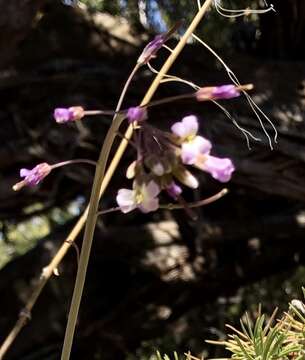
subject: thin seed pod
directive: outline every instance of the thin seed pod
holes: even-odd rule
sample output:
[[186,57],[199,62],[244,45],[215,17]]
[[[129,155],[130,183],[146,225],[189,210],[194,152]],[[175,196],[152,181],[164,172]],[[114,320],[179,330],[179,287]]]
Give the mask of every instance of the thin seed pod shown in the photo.
[[[277,139],[278,133],[276,128],[272,121],[269,118],[258,106],[253,100],[247,92],[243,90],[241,90],[248,102],[250,106],[257,118],[268,140],[270,148],[273,150],[273,146],[271,138],[266,128],[261,115],[269,123],[274,131],[273,141],[277,144]],[[193,38],[197,40],[201,44],[215,56],[218,61],[222,64],[226,71],[229,77],[233,82],[236,86],[240,86],[241,84],[238,79],[234,72],[233,72],[219,55],[207,44],[200,38],[197,35],[193,34]]]

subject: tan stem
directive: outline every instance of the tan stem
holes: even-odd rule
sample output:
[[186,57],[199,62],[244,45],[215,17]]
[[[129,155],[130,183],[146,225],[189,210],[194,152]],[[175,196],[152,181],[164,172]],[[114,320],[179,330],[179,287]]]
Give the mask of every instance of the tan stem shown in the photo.
[[[72,298],[64,342],[61,358],[61,360],[69,360],[71,351],[75,328],[85,280],[87,267],[97,219],[97,215],[100,197],[99,196],[100,189],[104,178],[107,160],[117,131],[120,125],[120,114],[117,121],[116,117],[106,136],[96,168],[92,191],[89,204],[88,218],[86,223],[84,236],[75,286]],[[167,72],[175,61],[194,31],[213,0],[207,0],[198,12],[190,25],[171,54],[168,58],[155,78],[143,99],[141,105],[147,104],[151,99],[155,93],[163,77]],[[118,159],[114,166],[113,173],[127,146],[123,146],[122,150],[118,149]],[[133,127],[129,125],[126,136],[127,140],[132,134]]]

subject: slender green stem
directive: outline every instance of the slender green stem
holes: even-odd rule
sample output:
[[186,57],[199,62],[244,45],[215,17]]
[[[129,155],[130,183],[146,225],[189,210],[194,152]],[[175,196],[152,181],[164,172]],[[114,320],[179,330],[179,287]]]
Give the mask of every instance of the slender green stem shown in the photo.
[[[78,271],[70,309],[61,358],[61,360],[69,360],[71,351],[74,333],[82,294],[84,285],[87,267],[95,228],[99,203],[99,195],[105,172],[107,162],[112,145],[121,122],[124,118],[118,114],[115,118],[106,136],[96,168],[92,191],[90,199],[88,216],[86,224]],[[141,105],[145,105],[150,101],[158,87],[164,75],[175,61],[185,45],[188,39],[196,28],[200,21],[211,4],[213,0],[207,0],[199,11],[173,51],[154,80],[143,99]],[[124,86],[123,92],[126,91],[128,86]],[[119,103],[122,103],[123,99],[120,99]]]
[[75,328],[81,299],[83,290],[92,242],[96,223],[99,200],[99,194],[102,181],[105,172],[106,164],[112,145],[121,122],[122,117],[118,116],[112,124],[103,144],[101,154],[97,164],[93,186],[90,201],[88,216],[85,228],[84,238],[82,247],[80,257],[75,286],[72,298],[66,331],[63,349],[61,359],[64,360],[68,360],[70,356]]
[[[64,360],[68,360],[70,356],[76,323],[81,299],[86,275],[95,227],[100,196],[100,190],[104,176],[108,158],[113,143],[121,124],[124,119],[124,115],[115,115],[111,126],[104,141],[96,167],[95,175],[89,204],[88,215],[85,230],[83,243],[80,256],[76,280],[69,313],[61,359]],[[118,111],[120,108],[128,88],[135,74],[141,65],[137,64],[132,71],[125,84],[120,96],[116,109]]]
[[[124,86],[119,99],[116,107],[115,112],[119,112],[120,110],[124,99],[127,91],[132,80],[134,76],[141,66],[141,64],[136,64],[128,78]],[[119,115],[115,115],[113,119],[114,120],[116,116],[118,116]]]

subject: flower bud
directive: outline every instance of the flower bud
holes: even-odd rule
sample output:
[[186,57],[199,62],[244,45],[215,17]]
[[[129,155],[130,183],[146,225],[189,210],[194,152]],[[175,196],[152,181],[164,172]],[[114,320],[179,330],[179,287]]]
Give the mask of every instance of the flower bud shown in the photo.
[[18,191],[25,186],[28,186],[33,187],[37,185],[51,172],[52,168],[49,164],[45,163],[41,163],[36,166],[32,169],[31,170],[25,169],[24,168],[20,170],[20,177],[23,177],[24,179],[13,186],[13,191]]
[[152,58],[156,57],[156,55],[158,51],[163,45],[166,39],[164,36],[165,35],[157,35],[152,41],[148,43],[142,52],[140,56],[137,61],[138,64],[145,64],[149,62]]
[[234,85],[221,85],[223,86],[209,87],[204,87],[199,89],[196,93],[196,99],[199,101],[217,100],[222,99],[229,99],[234,98],[240,96],[240,89]]
[[189,187],[194,189],[198,188],[199,184],[199,183],[195,176],[194,176],[187,170],[182,166],[176,167],[173,171],[174,176],[183,184]]
[[54,111],[54,117],[56,122],[59,123],[65,123],[80,120],[85,114],[85,113],[84,109],[80,106],[74,106],[76,107],[62,108],[56,108]]
[[127,114],[126,115],[130,124],[135,122],[139,123],[147,119],[147,111],[145,107],[141,107],[140,106],[136,107],[132,107],[127,110]]
[[179,186],[173,181],[166,189],[167,193],[174,199],[176,200],[182,192],[182,188]]

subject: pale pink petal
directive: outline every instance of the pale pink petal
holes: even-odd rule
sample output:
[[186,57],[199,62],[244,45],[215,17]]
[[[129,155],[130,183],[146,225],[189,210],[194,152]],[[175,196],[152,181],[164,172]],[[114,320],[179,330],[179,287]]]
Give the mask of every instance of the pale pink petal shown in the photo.
[[20,170],[20,177],[24,177],[28,176],[31,172],[32,171],[24,168],[23,168],[21,169]]
[[194,140],[193,141],[197,146],[200,154],[204,154],[204,155],[209,153],[212,147],[212,145],[210,141],[201,136],[196,136]]
[[186,134],[188,134],[185,136],[194,136],[197,134],[199,125],[198,126],[198,121],[197,117],[193,115],[191,115],[184,117],[182,120],[183,125],[185,129]]
[[139,209],[144,213],[153,212],[151,211],[156,211],[159,207],[159,199],[157,198],[151,198],[146,200],[145,200],[139,205]]
[[152,198],[156,197],[160,193],[160,189],[158,185],[153,181],[151,181],[146,185],[148,186],[143,187],[143,191],[142,191],[144,198]]
[[116,199],[117,202],[122,212],[125,213],[129,212],[133,210],[137,207],[135,196],[135,194],[133,190],[125,189],[120,189],[118,192]]
[[183,143],[181,147],[181,158],[183,163],[189,165],[191,165],[195,163],[197,158],[199,154],[198,148],[195,143],[189,142],[191,143]]
[[192,141],[188,142],[182,144],[181,149],[181,158],[183,163],[186,164],[190,165],[194,164],[197,160],[199,155],[205,155],[209,153],[211,149],[212,146],[210,142],[206,139],[200,136],[196,136]]
[[186,134],[184,126],[182,123],[183,122],[177,122],[172,125],[171,130],[174,134],[175,135],[179,137],[184,139],[186,137],[185,133]]
[[181,122],[176,122],[176,123],[172,125],[171,130],[174,134],[182,139],[186,139],[187,137],[191,137],[196,135],[198,131],[198,121],[197,117],[193,115],[189,115],[189,116],[183,118]]
[[207,154],[206,161],[202,164],[201,169],[211,174],[213,178],[221,182],[228,182],[231,178],[233,172],[234,172],[235,168],[230,158],[220,158],[208,155]]

